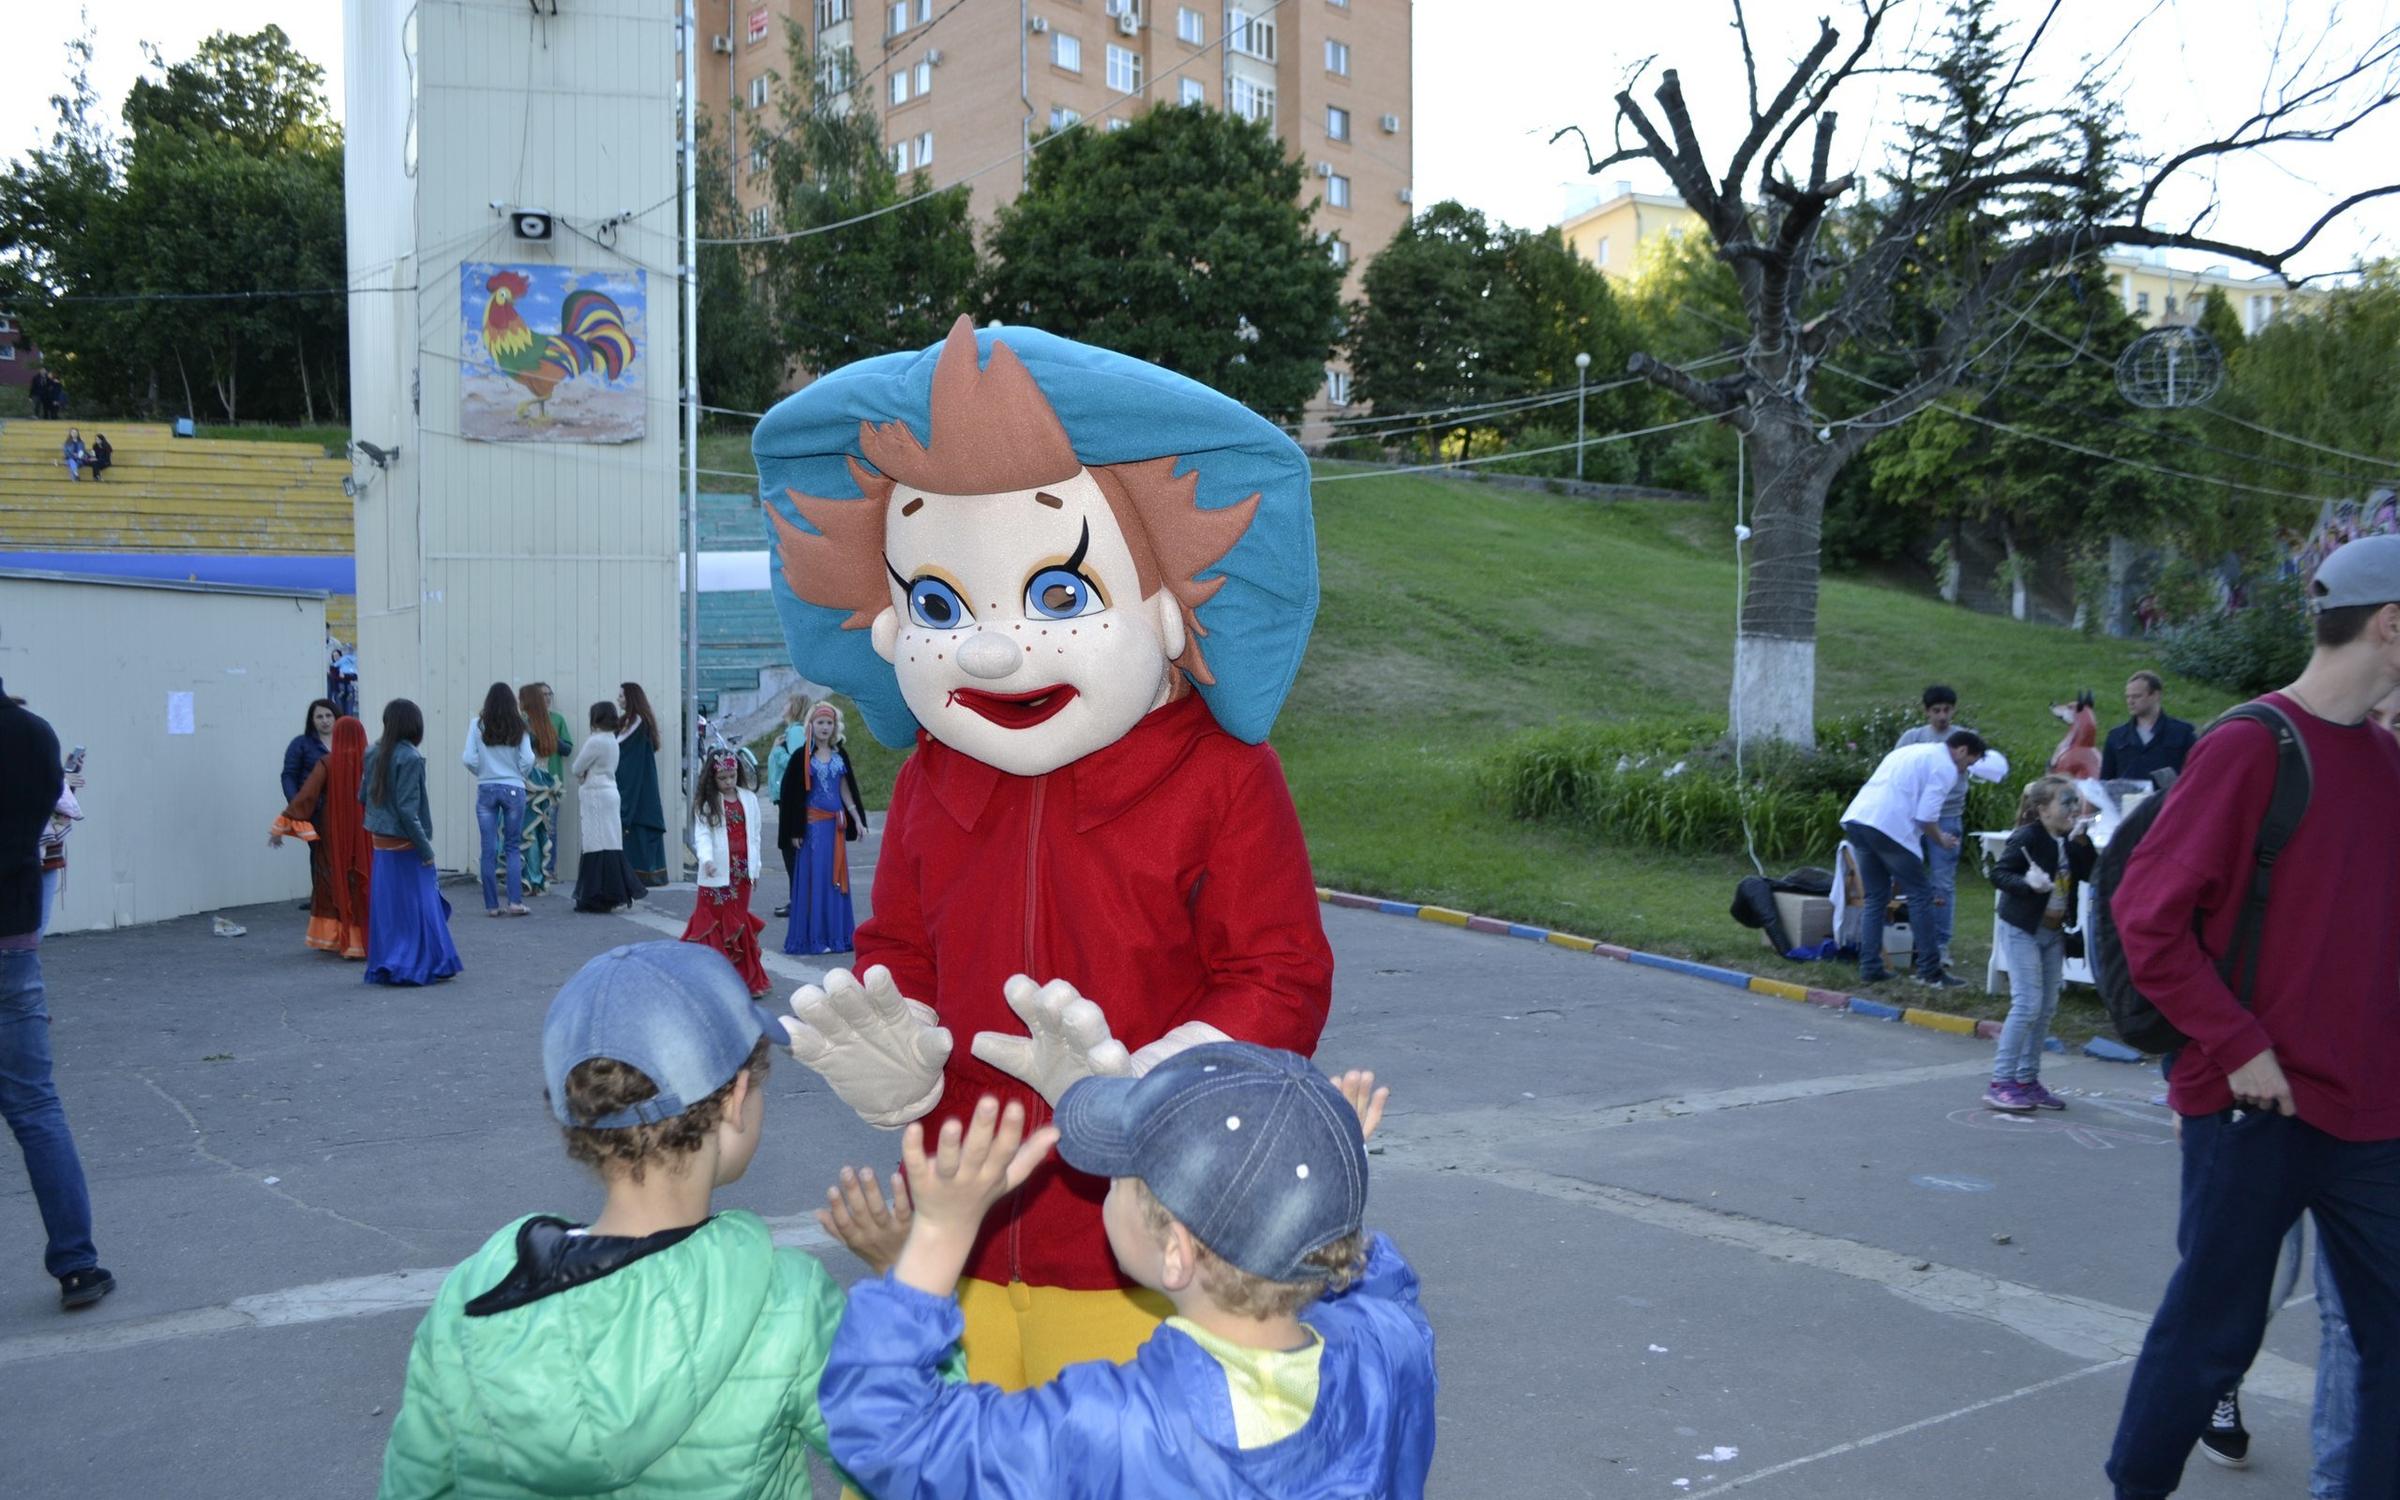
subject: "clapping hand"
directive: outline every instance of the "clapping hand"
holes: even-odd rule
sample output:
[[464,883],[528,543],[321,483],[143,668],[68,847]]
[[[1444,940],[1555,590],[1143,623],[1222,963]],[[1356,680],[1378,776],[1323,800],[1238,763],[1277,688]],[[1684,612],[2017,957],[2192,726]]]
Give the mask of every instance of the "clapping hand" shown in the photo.
[[883,1275],[896,1262],[910,1230],[913,1214],[903,1173],[892,1172],[888,1201],[873,1169],[843,1167],[839,1183],[827,1189],[827,1207],[816,1212],[817,1223],[863,1261],[874,1275]]
[[938,1297],[952,1295],[985,1214],[1002,1197],[1021,1186],[1052,1149],[1060,1134],[1053,1124],[1026,1135],[1024,1105],[1012,1101],[1004,1109],[989,1095],[980,1100],[967,1126],[954,1119],[943,1123],[933,1150],[928,1153],[922,1122],[909,1124],[903,1136],[903,1164],[915,1218],[894,1269],[899,1281]]
[[1381,1121],[1390,1093],[1389,1087],[1376,1088],[1373,1071],[1353,1069],[1335,1076],[1332,1081],[1358,1114],[1363,1139],[1372,1139]]

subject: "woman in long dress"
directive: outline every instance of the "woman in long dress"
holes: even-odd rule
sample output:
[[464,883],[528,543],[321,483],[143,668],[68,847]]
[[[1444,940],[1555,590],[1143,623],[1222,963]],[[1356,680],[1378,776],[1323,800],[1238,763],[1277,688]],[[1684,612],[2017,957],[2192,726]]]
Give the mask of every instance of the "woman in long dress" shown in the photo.
[[372,847],[364,826],[364,811],[359,795],[368,743],[365,727],[357,718],[344,716],[335,723],[330,753],[315,767],[271,827],[269,844],[278,848],[286,836],[302,839],[310,849],[312,878],[311,918],[305,941],[309,947],[354,961],[366,958],[366,932],[370,899]]
[[808,711],[806,749],[785,771],[779,803],[779,839],[794,852],[792,898],[784,951],[798,955],[851,951],[854,946],[854,928],[846,845],[865,828],[865,814],[847,754],[841,712],[831,702],[821,701]]
[[536,765],[527,778],[527,810],[522,835],[523,886],[528,895],[540,895],[555,881],[558,853],[559,812],[563,804],[567,757],[575,750],[564,719],[551,708],[552,696],[547,683],[531,682],[518,687],[518,702],[532,742]]
[[765,995],[771,986],[763,965],[760,941],[765,923],[750,910],[751,894],[761,868],[759,838],[762,828],[758,798],[743,782],[742,762],[732,753],[712,753],[699,767],[699,786],[694,799],[693,843],[699,862],[697,900],[681,940],[720,950],[742,976],[754,998]]
[[365,829],[373,846],[365,982],[395,985],[423,985],[447,979],[463,969],[448,930],[450,905],[439,893],[431,835],[425,759],[419,750],[425,728],[421,709],[409,699],[394,699],[384,707],[381,738],[367,757],[360,784]]
[[574,891],[575,910],[604,914],[643,899],[646,891],[629,864],[623,849],[618,769],[620,762],[619,715],[613,702],[593,703],[589,713],[590,732],[575,757],[570,771],[576,781],[582,849]]
[[663,742],[658,721],[640,684],[625,681],[617,704],[623,717],[618,732],[620,755],[617,778],[620,795],[624,850],[636,876],[649,888],[669,884],[664,819],[657,756]]

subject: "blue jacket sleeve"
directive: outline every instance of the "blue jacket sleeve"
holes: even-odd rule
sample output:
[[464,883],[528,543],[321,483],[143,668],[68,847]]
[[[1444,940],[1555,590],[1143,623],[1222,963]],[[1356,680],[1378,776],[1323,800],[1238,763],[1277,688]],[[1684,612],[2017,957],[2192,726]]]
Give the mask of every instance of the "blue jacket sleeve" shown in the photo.
[[2118,759],[2122,729],[2110,729],[2103,741],[2100,778],[2103,782],[2119,779]]
[[304,755],[303,739],[296,737],[288,743],[282,764],[281,783],[286,804],[296,797],[307,770],[302,763]]
[[1435,1445],[1435,1402],[1438,1391],[1434,1332],[1420,1305],[1418,1276],[1387,1237],[1379,1233],[1370,1237],[1368,1263],[1360,1280],[1342,1292],[1323,1300],[1305,1314],[1304,1320],[1325,1330],[1340,1329],[1383,1350],[1385,1377],[1391,1384],[1396,1428],[1390,1500],[1421,1500]]
[[1060,1500],[1121,1495],[1133,1455],[1127,1441],[1141,1425],[1131,1368],[1100,1362],[1071,1367],[1050,1384],[1013,1394],[988,1385],[948,1383],[943,1362],[964,1331],[955,1299],[934,1297],[888,1278],[856,1283],[818,1388],[834,1461],[877,1500],[922,1500],[970,1494],[992,1500]]
[[391,769],[389,797],[395,818],[423,860],[430,862],[435,858],[430,833],[429,803],[425,781],[425,762],[420,755],[396,761]]

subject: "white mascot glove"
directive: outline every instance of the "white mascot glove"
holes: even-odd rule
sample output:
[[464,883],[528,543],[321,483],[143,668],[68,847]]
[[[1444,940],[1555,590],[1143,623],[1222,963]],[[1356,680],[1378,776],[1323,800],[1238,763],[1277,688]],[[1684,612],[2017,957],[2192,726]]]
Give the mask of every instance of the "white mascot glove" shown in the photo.
[[2055,883],[2053,877],[2038,866],[2029,864],[2025,877],[2026,882],[2034,891],[2046,893],[2052,889]]
[[1215,1026],[1195,1021],[1180,1024],[1152,1043],[1135,1051],[1131,1058],[1134,1076],[1143,1076],[1165,1060],[1191,1047],[1207,1043],[1233,1040]]
[[791,996],[792,1017],[784,1019],[793,1057],[821,1075],[839,1098],[871,1126],[894,1130],[927,1114],[943,1096],[943,1071],[954,1041],[931,1007],[901,996],[887,968],[879,965],[867,969],[863,981],[844,968],[828,971],[823,986],[804,985]]
[[1121,1042],[1116,1040],[1100,1007],[1062,979],[1038,986],[1027,976],[1017,974],[1004,985],[1004,998],[1026,1025],[1029,1036],[1021,1037],[989,1031],[976,1034],[971,1049],[975,1057],[1029,1084],[1053,1107],[1071,1084],[1086,1076],[1141,1076],[1168,1057],[1199,1043],[1229,1039],[1219,1029],[1201,1022],[1186,1022],[1130,1056]]

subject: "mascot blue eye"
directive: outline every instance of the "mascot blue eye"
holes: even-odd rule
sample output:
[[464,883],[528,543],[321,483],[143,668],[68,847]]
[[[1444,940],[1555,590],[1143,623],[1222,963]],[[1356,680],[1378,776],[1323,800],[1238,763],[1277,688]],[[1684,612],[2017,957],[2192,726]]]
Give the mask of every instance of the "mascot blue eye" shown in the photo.
[[1045,568],[1033,576],[1026,588],[1025,601],[1028,617],[1055,620],[1072,619],[1092,612],[1101,607],[1098,593],[1083,576],[1068,567]]
[[911,617],[919,627],[938,630],[956,629],[972,623],[973,617],[955,590],[937,578],[920,576],[907,586]]

